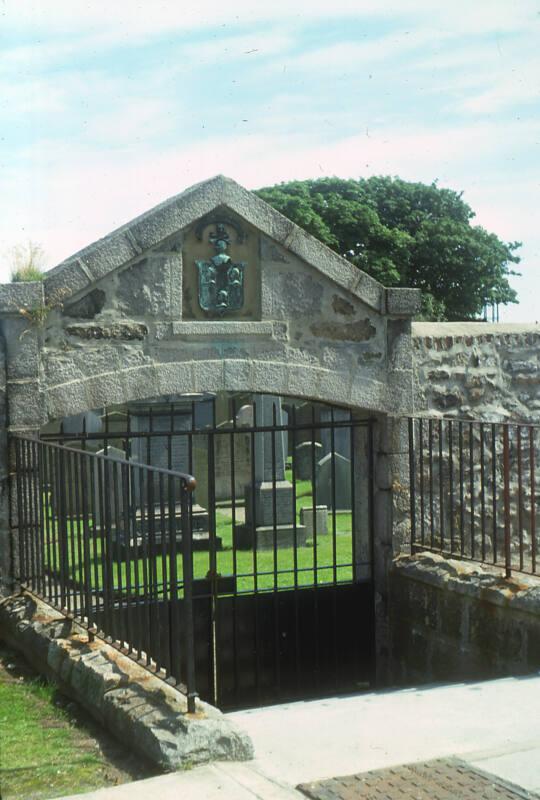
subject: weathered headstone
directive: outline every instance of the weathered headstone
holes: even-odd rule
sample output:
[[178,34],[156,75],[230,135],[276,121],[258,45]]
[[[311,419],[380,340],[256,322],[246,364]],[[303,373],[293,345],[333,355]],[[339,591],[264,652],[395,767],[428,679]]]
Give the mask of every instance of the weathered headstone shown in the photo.
[[298,480],[311,480],[313,472],[313,462],[316,466],[322,455],[322,444],[318,442],[305,441],[295,447],[295,475]]
[[[300,521],[306,528],[306,533],[308,538],[313,538],[315,527],[317,535],[324,535],[328,533],[328,509],[326,505],[317,505],[315,508],[315,514],[312,506],[300,508]],[[314,515],[315,517],[315,526],[314,525]]]
[[[321,441],[323,446],[322,455],[325,455],[333,450],[348,459],[351,460],[351,429],[348,425],[347,427],[321,428]],[[339,408],[331,409],[325,408],[321,410],[320,418],[322,423],[341,422],[349,421],[350,417],[350,413],[348,410]]]
[[237,427],[251,427],[253,424],[253,406],[250,404],[245,404],[239,408],[236,414],[236,423]]
[[[338,453],[328,453],[318,462],[316,477],[316,496],[317,504],[322,504],[337,510],[352,510],[351,461]],[[333,473],[335,478],[333,482]]]
[[119,527],[124,525],[124,495],[122,477],[122,466],[117,462],[108,460],[101,456],[107,456],[108,458],[125,460],[126,456],[125,451],[109,445],[106,449],[99,450],[91,461],[93,473],[92,477],[88,474],[88,478],[90,482],[89,493],[93,491],[93,513],[94,525],[100,527],[105,523],[115,532],[117,520]]
[[[287,450],[287,441],[283,431],[262,431],[255,434],[255,485],[248,483],[245,488],[245,524],[236,527],[235,536],[237,547],[244,548],[268,549],[273,547],[275,538],[278,547],[291,547],[295,541],[299,544],[305,544],[306,533],[303,525],[294,525],[296,513],[293,504],[293,488],[291,483],[285,479],[285,462]],[[286,424],[279,396],[255,396],[256,423],[258,427],[282,426]]]

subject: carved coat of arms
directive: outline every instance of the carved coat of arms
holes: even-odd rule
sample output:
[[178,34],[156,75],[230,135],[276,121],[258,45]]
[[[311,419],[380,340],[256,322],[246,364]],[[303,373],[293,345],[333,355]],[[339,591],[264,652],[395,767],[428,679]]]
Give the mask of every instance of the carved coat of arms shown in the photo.
[[246,263],[240,262],[234,263],[227,252],[230,242],[230,238],[223,223],[216,223],[216,230],[210,234],[209,240],[216,252],[208,261],[196,260],[196,265],[198,272],[198,292],[199,304],[202,309],[222,315],[230,311],[236,311],[243,307],[244,299],[244,274]]

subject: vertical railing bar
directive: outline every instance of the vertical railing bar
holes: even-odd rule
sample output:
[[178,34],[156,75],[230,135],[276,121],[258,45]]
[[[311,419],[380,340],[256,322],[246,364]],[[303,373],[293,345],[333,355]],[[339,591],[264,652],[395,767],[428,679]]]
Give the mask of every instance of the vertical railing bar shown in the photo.
[[497,564],[497,492],[496,488],[497,484],[497,464],[496,460],[497,456],[496,445],[496,441],[497,427],[495,423],[492,423],[491,428],[492,439],[491,444],[492,468],[492,533],[493,539],[492,543],[493,555],[493,563]]
[[530,512],[530,528],[531,550],[531,567],[533,575],[536,571],[536,556],[537,552],[536,527],[536,498],[535,475],[535,434],[538,429],[531,426],[529,430],[529,450],[531,495],[530,500],[531,505]]
[[61,518],[59,522],[60,548],[60,600],[62,609],[70,609],[70,603],[66,594],[67,568],[68,548],[67,523],[66,486],[65,463],[65,450],[59,450],[59,490],[61,497]]
[[27,532],[28,554],[27,563],[29,566],[28,574],[30,587],[34,590],[35,566],[35,533],[33,521],[32,486],[32,467],[30,445],[27,439],[24,442],[24,470],[26,482],[25,498],[26,506]]
[[440,550],[444,552],[445,538],[445,527],[444,504],[444,461],[443,457],[444,449],[444,421],[439,419],[438,427],[439,443],[438,453],[439,467],[439,525],[440,529],[439,533],[440,543]]
[[[151,624],[150,613],[148,572],[148,507],[144,505],[148,498],[149,484],[153,479],[153,474],[140,465],[139,470],[139,496],[140,500],[139,507],[140,520],[141,550],[140,554],[142,569],[143,594],[141,599],[139,591],[139,597],[142,601],[140,605],[140,612],[139,619],[143,621],[140,627],[140,632],[145,631],[146,634],[144,643],[141,635],[140,643],[144,648],[147,664],[149,659],[149,640],[146,636],[148,636]],[[174,506],[171,512],[174,513]]]
[[105,539],[106,540],[107,588],[108,601],[107,628],[106,634],[114,641],[114,609],[115,599],[114,582],[113,559],[112,522],[110,503],[110,495],[107,499],[105,492],[110,493],[111,486],[110,475],[111,463],[104,458],[103,465],[104,469],[103,480],[103,496]]
[[297,479],[296,468],[296,452],[297,432],[296,405],[293,401],[291,409],[292,429],[292,452],[291,469],[293,525],[293,570],[294,600],[294,613],[295,635],[294,640],[295,662],[295,671],[296,691],[300,690],[300,658],[299,623],[298,570],[298,541],[297,518],[297,490],[296,483]]
[[238,660],[238,580],[237,575],[238,571],[237,554],[236,527],[236,450],[235,446],[236,426],[236,398],[232,395],[231,400],[232,426],[229,435],[229,443],[230,463],[231,467],[230,474],[231,516],[231,532],[233,585],[232,615],[233,635],[232,643],[233,651],[234,693],[237,704],[238,702],[239,681]]
[[[278,557],[277,534],[277,522],[276,455],[276,441],[275,441],[277,422],[277,411],[276,402],[272,400],[272,417],[271,448],[272,472],[272,523],[273,529],[272,533],[273,557],[273,595],[274,629],[274,663],[275,685],[279,695],[281,681],[280,658],[279,604],[278,589]],[[285,459],[286,454],[282,453]],[[280,432],[280,436],[284,441]]]
[[[356,526],[357,522],[356,513],[357,490],[356,483],[356,443],[359,428],[355,425],[355,421],[352,412],[350,412],[349,418],[350,426],[349,430],[350,444],[350,454],[351,492],[351,542],[352,580],[354,584],[357,580],[358,576],[358,561],[359,561],[357,549],[357,531]],[[342,575],[345,573],[342,569]]]
[[120,486],[118,478],[118,471],[122,466],[114,462],[111,466],[113,475],[113,501],[114,523],[114,547],[112,548],[113,564],[116,560],[116,579],[118,584],[114,593],[113,601],[116,596],[117,618],[113,613],[114,626],[112,630],[113,638],[119,641],[122,645],[126,638],[125,623],[126,608],[123,589],[122,570],[122,545],[123,543],[124,552],[129,549],[130,544],[129,539],[129,531],[122,530],[120,511],[120,504],[123,503],[123,498],[120,492]]
[[86,597],[85,584],[84,555],[84,533],[83,529],[84,523],[82,509],[82,495],[86,487],[82,484],[81,469],[81,457],[80,453],[75,456],[74,463],[75,487],[75,509],[77,524],[77,555],[79,567],[78,574],[78,578],[80,593],[79,598],[81,616],[84,620],[85,614]]
[[53,518],[53,502],[54,498],[53,489],[53,480],[51,477],[51,449],[45,445],[43,452],[44,460],[46,495],[45,520],[46,562],[47,567],[46,574],[46,589],[44,595],[47,599],[52,599],[52,583],[53,578],[52,563],[51,541],[54,535],[53,530],[54,519]]
[[[334,586],[337,584],[337,532],[336,506],[336,478],[335,455],[335,440],[334,417],[334,409],[332,406],[330,410],[330,415],[332,426],[330,430],[331,452],[331,481],[332,503],[333,512],[332,517],[332,574]],[[335,610],[335,590],[333,596],[334,612]],[[316,517],[316,506],[314,512],[314,520]],[[336,627],[334,624],[334,632]]]
[[[313,582],[312,586],[313,598],[313,609],[315,625],[315,629],[319,629],[319,608],[317,587],[318,575],[317,540],[317,534],[316,515],[315,511],[317,502],[317,480],[316,463],[314,443],[316,438],[315,419],[315,406],[311,405],[311,440],[312,444],[311,451],[312,463],[311,467],[312,481],[313,534]],[[315,675],[316,685],[320,686],[321,673],[320,660],[320,650],[318,637],[315,637]],[[335,515],[335,508],[333,512]]]
[[411,554],[415,553],[416,531],[416,492],[415,469],[415,453],[414,440],[415,436],[414,425],[415,421],[413,417],[409,417],[408,422],[409,456],[409,487],[410,511],[411,533]]
[[149,597],[147,601],[149,608],[150,627],[149,646],[150,653],[157,662],[157,654],[159,646],[159,617],[158,594],[157,557],[157,551],[155,521],[155,491],[156,473],[152,473],[149,477],[147,484],[148,490],[148,510],[147,514],[148,530],[149,558]]
[[17,505],[18,545],[18,575],[19,581],[23,586],[27,583],[26,576],[25,539],[25,523],[23,503],[24,489],[24,483],[22,471],[22,459],[21,455],[22,443],[20,439],[14,439],[13,443],[15,455],[15,476]]
[[480,424],[480,485],[481,493],[480,497],[481,503],[481,539],[482,561],[486,561],[486,509],[485,486],[486,481],[485,472],[485,427],[483,421]]
[[191,496],[188,492],[188,488],[182,478],[180,487],[181,495],[182,552],[183,556],[183,583],[185,618],[184,626],[185,630],[185,637],[186,681],[188,713],[194,714],[196,710],[196,701],[197,697],[195,671],[195,646],[193,604],[193,571],[192,538],[189,522],[190,516],[188,506],[191,500]]
[[470,524],[471,546],[471,557],[474,561],[476,555],[475,544],[475,537],[476,533],[475,522],[475,493],[474,470],[474,427],[473,422],[469,422],[469,480],[470,502]]
[[[66,515],[66,530],[69,531],[67,553],[68,560],[68,585],[73,586],[73,608],[71,609],[71,590],[68,595],[68,607],[76,616],[78,611],[78,602],[77,591],[75,585],[75,574],[74,569],[76,560],[75,547],[74,519],[73,515],[74,503],[73,491],[74,487],[73,462],[73,453],[67,450],[66,455],[66,486],[67,512],[69,509],[69,515]],[[69,563],[70,554],[71,556],[71,566]]]
[[138,507],[140,505],[142,488],[141,483],[141,467],[134,465],[130,467],[130,473],[132,492],[130,507],[132,530],[134,545],[132,549],[130,547],[130,576],[131,574],[131,555],[133,564],[133,583],[135,607],[134,620],[135,631],[134,631],[131,651],[135,650],[137,654],[137,661],[141,659],[141,639],[143,627],[141,617],[142,613],[141,604],[140,579],[139,550],[139,539],[142,543],[142,533],[140,533],[143,525]]
[[38,559],[37,582],[38,591],[43,597],[44,593],[44,564],[45,560],[44,539],[43,500],[43,479],[41,449],[41,444],[37,439],[33,444],[36,469],[35,490],[37,518],[36,522],[38,533],[38,551],[39,555]]
[[[168,588],[167,543],[166,516],[164,492],[164,474],[160,472],[158,477],[159,485],[160,530],[161,552],[161,583],[162,606],[165,611],[170,601]],[[167,647],[166,659],[164,658],[163,643],[164,636],[160,629],[159,642],[160,655],[159,660],[159,667],[170,673],[169,652]],[[166,628],[166,642],[170,637],[170,629],[169,625],[170,621],[168,612],[160,615],[160,625]],[[181,521],[183,531],[184,522]]]
[[430,548],[434,549],[434,538],[435,534],[434,525],[435,520],[434,501],[434,486],[433,453],[433,419],[429,417],[428,424],[428,446],[429,490],[429,503],[430,525]]
[[518,499],[517,518],[518,530],[519,552],[519,569],[523,572],[524,564],[524,548],[523,525],[523,491],[522,468],[522,441],[521,424],[516,426],[517,465],[518,479]]
[[102,599],[102,611],[99,628],[103,631],[109,631],[109,613],[110,599],[108,594],[109,584],[107,573],[106,552],[106,538],[105,525],[104,502],[104,492],[103,488],[104,476],[105,462],[100,460],[95,461],[97,484],[97,499],[96,508],[99,525],[100,560],[101,568],[101,578],[96,587],[100,591]]
[[[91,584],[90,545],[89,508],[87,490],[89,483],[87,473],[87,468],[88,456],[82,453],[79,457],[81,464],[82,496],[83,544],[84,574],[84,578],[83,582],[85,593],[84,615],[90,628],[94,625],[94,617],[92,607]],[[89,466],[92,468],[91,461]]]
[[420,534],[421,546],[425,547],[425,498],[424,475],[424,459],[423,424],[423,420],[421,417],[418,421],[419,458],[420,507]]
[[97,627],[100,627],[99,618],[99,612],[102,604],[104,608],[104,599],[100,589],[103,578],[100,581],[99,574],[99,563],[101,559],[101,553],[98,557],[98,553],[101,543],[101,522],[99,508],[99,474],[100,464],[99,460],[87,456],[87,462],[89,466],[90,504],[92,515],[92,540],[93,562],[93,578],[94,592],[96,607],[96,619]]
[[509,443],[509,426],[506,422],[503,426],[503,475],[504,497],[504,537],[505,559],[505,578],[511,578],[511,543],[510,538],[511,534],[510,525],[510,466]]
[[260,703],[260,676],[259,672],[260,656],[260,651],[258,585],[257,533],[256,530],[256,479],[255,462],[256,452],[255,431],[257,428],[257,405],[254,397],[253,400],[253,426],[250,434],[251,440],[251,461],[250,465],[251,491],[251,506],[253,550],[252,556],[253,560],[254,613],[254,642],[255,670],[255,679],[257,699]]
[[455,545],[455,509],[454,486],[454,470],[453,447],[453,424],[452,420],[448,420],[447,424],[448,434],[448,447],[449,469],[449,494],[450,516],[450,553],[453,554]]
[[[333,508],[332,525],[332,560],[333,564],[332,575],[333,580],[332,593],[332,639],[333,661],[333,677],[334,689],[337,690],[338,672],[338,652],[337,629],[336,618],[337,620],[337,600],[336,596],[337,572],[337,533],[336,510],[336,479],[335,456],[335,424],[334,407],[330,407],[330,417],[331,427],[330,431],[331,449],[331,466],[332,504]],[[349,468],[349,480],[353,481]],[[314,514],[316,519],[316,507]]]
[[[317,501],[317,470],[315,446],[316,435],[315,422],[315,408],[312,404],[311,411],[312,422],[311,437],[311,464],[312,486],[312,519],[313,541],[313,585],[317,587],[318,579],[318,557],[317,548],[318,544],[316,511]],[[335,508],[333,505],[332,513],[335,518]],[[315,592],[315,606],[317,603],[317,596]]]
[[465,508],[464,485],[464,452],[463,429],[463,423],[460,419],[458,423],[458,443],[459,465],[459,492],[460,514],[460,554],[462,558],[465,554]]

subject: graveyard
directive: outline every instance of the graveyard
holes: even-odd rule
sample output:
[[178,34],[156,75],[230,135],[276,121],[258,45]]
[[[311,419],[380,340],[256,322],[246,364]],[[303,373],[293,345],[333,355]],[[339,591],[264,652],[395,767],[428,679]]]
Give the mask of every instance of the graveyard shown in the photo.
[[[328,249],[230,179],[218,176],[157,207],[53,269],[42,283],[0,285],[0,313],[4,334],[4,386],[10,413],[2,418],[9,445],[0,454],[4,461],[2,579],[7,601],[0,606],[0,622],[10,641],[130,747],[167,771],[216,760],[250,760],[254,747],[234,714],[278,704],[365,693],[398,685],[527,674],[537,668],[538,480],[539,437],[536,423],[539,333],[534,329],[485,323],[415,323],[420,301],[418,290],[383,286]],[[42,326],[19,308],[45,308]]]

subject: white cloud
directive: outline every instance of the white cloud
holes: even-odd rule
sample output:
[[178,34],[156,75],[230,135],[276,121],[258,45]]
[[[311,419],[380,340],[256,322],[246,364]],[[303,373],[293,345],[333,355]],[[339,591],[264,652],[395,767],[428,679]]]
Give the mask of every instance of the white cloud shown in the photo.
[[261,22],[278,21],[285,25],[323,19],[356,18],[410,19],[411,25],[429,19],[440,30],[453,29],[457,32],[471,32],[484,33],[522,29],[537,11],[537,4],[532,0],[483,0],[472,4],[469,0],[455,0],[451,3],[434,3],[430,0],[396,0],[385,2],[378,0],[335,0],[329,5],[327,0],[275,0],[271,3],[262,3],[251,0],[231,0],[227,4],[217,0],[185,0],[181,3],[176,0],[117,0],[113,4],[106,0],[48,0],[47,4],[41,0],[4,0],[2,12],[3,23],[9,27],[43,32],[47,31],[60,34],[82,31],[88,34],[97,34],[112,41],[125,42],[134,37],[146,38],[157,34],[222,26],[230,27]]

